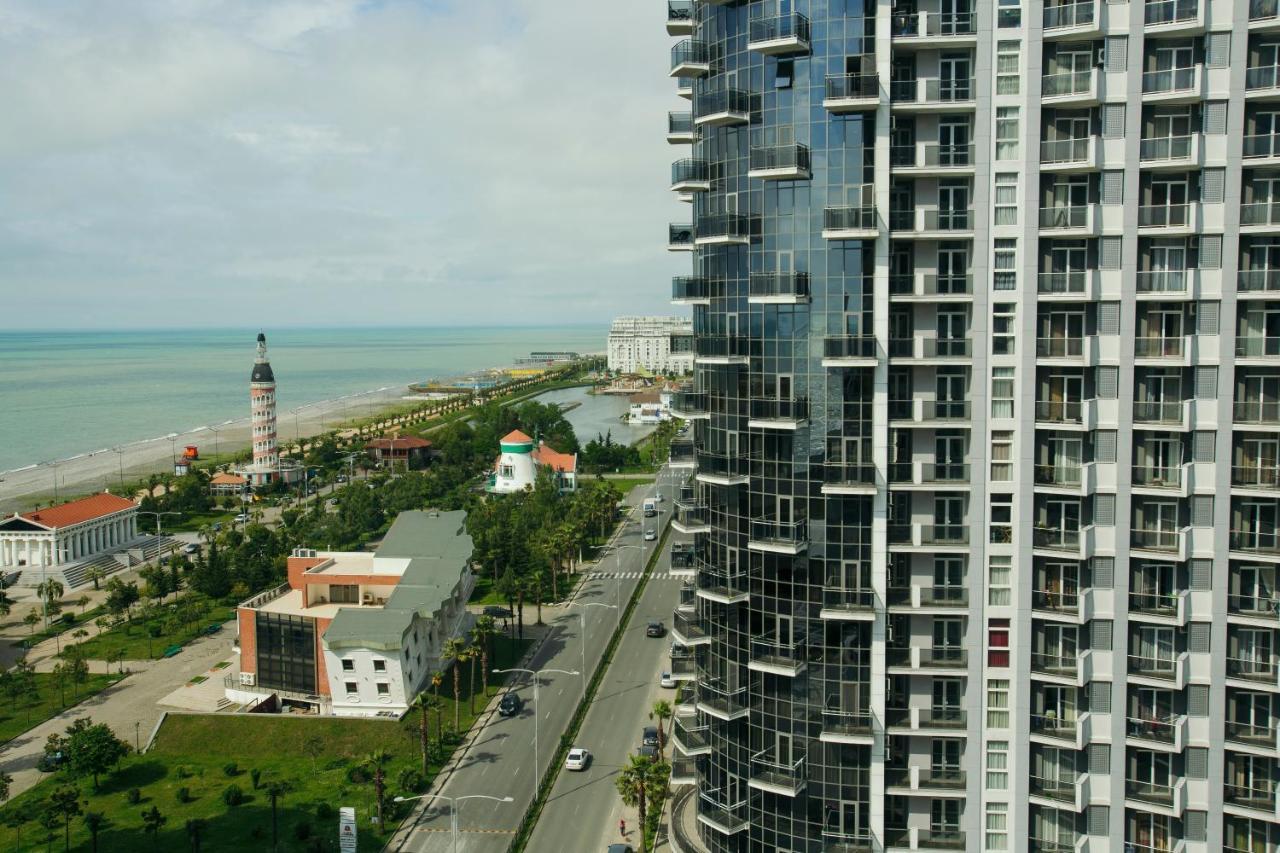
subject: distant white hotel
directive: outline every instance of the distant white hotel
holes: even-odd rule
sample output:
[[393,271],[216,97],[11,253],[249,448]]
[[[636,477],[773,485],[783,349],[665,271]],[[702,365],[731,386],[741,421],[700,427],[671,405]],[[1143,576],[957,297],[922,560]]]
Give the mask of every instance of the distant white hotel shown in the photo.
[[607,368],[627,373],[646,372],[657,374],[687,374],[693,369],[693,336],[691,320],[679,317],[632,317],[619,317],[614,320],[608,337]]

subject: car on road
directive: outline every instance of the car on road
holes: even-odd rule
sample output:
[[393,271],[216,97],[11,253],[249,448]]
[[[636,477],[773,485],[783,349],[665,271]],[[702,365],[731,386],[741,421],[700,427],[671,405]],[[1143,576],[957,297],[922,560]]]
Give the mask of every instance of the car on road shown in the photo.
[[189,555],[199,553],[200,549],[200,545],[196,543],[188,543],[182,547],[183,553]]
[[591,759],[591,755],[589,751],[583,748],[574,748],[569,751],[566,760],[565,769],[569,771],[582,771],[586,769],[590,763]]
[[517,694],[511,691],[507,691],[499,702],[498,711],[501,716],[507,717],[514,716],[519,713],[523,706],[523,702]]
[[646,637],[662,637],[665,633],[665,626],[663,622],[655,620],[653,621],[649,621],[646,627]]
[[656,540],[656,531],[653,529],[646,529],[644,532],[643,537],[645,541],[652,541]]
[[642,744],[638,751],[639,756],[646,759],[655,760],[658,756],[658,750],[656,745],[646,744]]
[[652,726],[645,726],[642,731],[642,745],[658,747],[658,731],[656,727]]
[[508,608],[496,605],[488,605],[483,608],[483,615],[495,618],[500,618],[504,619],[512,617],[512,613]]
[[660,678],[660,686],[664,688],[676,688],[676,682],[669,671],[662,671]]
[[657,491],[654,495],[654,500],[659,503],[664,502],[664,497],[661,491]]
[[240,512],[234,518],[235,523],[244,523],[248,521],[249,517],[248,513]]
[[611,844],[606,848],[606,853],[635,853],[631,845],[618,843],[619,844]]

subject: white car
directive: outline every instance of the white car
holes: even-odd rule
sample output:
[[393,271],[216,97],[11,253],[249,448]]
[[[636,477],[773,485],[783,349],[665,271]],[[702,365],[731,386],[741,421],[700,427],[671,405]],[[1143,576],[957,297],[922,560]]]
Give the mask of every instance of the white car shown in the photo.
[[246,512],[241,512],[234,517],[234,521],[238,523],[244,523],[249,520],[249,516]]
[[661,503],[664,499],[663,494],[659,491],[655,493],[654,498],[656,502]]
[[660,678],[660,686],[664,688],[676,688],[676,683],[669,671],[662,671]]
[[645,541],[652,541],[656,540],[656,531],[652,529],[646,529],[644,532],[644,537],[643,537]]
[[565,769],[571,771],[581,771],[585,770],[590,762],[591,756],[588,750],[581,748],[574,748],[569,751],[566,761]]

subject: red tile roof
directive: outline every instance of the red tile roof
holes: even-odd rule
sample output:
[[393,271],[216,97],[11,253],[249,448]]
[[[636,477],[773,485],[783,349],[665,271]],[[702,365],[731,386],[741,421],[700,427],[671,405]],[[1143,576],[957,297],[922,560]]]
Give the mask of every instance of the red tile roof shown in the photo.
[[222,472],[212,477],[210,481],[211,485],[243,485],[249,481],[240,475]]
[[35,522],[49,528],[63,528],[106,516],[127,509],[136,507],[133,501],[108,493],[104,493],[56,506],[20,514],[22,518]]
[[539,445],[533,452],[533,459],[539,464],[548,466],[557,471],[576,472],[576,454],[564,454],[556,451],[544,444]]
[[427,448],[432,447],[432,441],[412,436],[403,437],[386,437],[374,439],[367,443],[370,448],[382,450],[407,450]]
[[532,443],[533,439],[519,430],[514,430],[500,440],[501,443],[506,443],[510,444],[519,443]]

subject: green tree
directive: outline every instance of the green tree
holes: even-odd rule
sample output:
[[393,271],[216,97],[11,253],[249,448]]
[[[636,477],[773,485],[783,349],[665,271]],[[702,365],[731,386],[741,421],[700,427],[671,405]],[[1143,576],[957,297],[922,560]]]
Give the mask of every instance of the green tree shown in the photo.
[[294,789],[292,783],[284,780],[274,780],[266,783],[263,788],[270,802],[272,821],[272,850],[278,849],[278,802],[288,793]]
[[81,718],[69,727],[65,748],[66,763],[69,770],[76,777],[91,776],[94,789],[99,788],[99,776],[115,767],[129,751],[128,744],[115,736],[109,726],[103,723],[93,724],[89,718]]
[[487,678],[492,652],[493,639],[496,634],[496,624],[493,616],[483,615],[477,619],[472,631],[473,644],[479,649],[481,664],[482,690],[487,701],[489,695],[488,691]]
[[302,749],[304,753],[311,758],[313,767],[313,776],[316,772],[316,762],[319,757],[324,754],[326,747],[326,742],[319,734],[311,734],[305,738],[302,745]]
[[668,701],[659,699],[654,704],[648,718],[657,722],[657,729],[659,753],[659,757],[663,759],[666,742],[665,721],[670,720],[674,713],[671,705]]
[[644,832],[646,812],[646,802],[654,781],[656,764],[651,759],[635,755],[629,755],[627,762],[615,779],[615,783],[624,805],[636,808],[639,816],[639,848],[642,853],[647,849]]
[[6,773],[0,770],[0,802],[8,799],[10,795],[13,778]]
[[47,610],[47,614],[52,611],[54,603],[60,600],[65,592],[65,587],[61,582],[53,579],[46,579],[37,585],[36,590],[38,597],[45,603]]
[[100,812],[86,812],[83,817],[85,828],[89,831],[91,838],[91,849],[92,853],[97,853],[98,847],[98,838],[100,833],[109,826],[109,821],[104,813]]
[[82,814],[79,799],[80,793],[78,789],[73,786],[64,786],[57,789],[50,795],[49,802],[51,811],[58,815],[63,824],[64,832],[64,849],[69,851],[69,828],[71,819]]
[[160,812],[157,806],[153,804],[151,808],[142,812],[142,817],[144,832],[149,835],[154,839],[160,830],[167,822],[167,817]]
[[23,622],[28,626],[30,634],[34,632],[34,626],[42,620],[38,610],[33,609],[26,614],[23,618]]
[[200,818],[187,819],[185,826],[189,840],[190,840],[192,853],[199,853],[203,834],[207,827],[207,821]]
[[424,775],[428,772],[430,739],[429,733],[428,710],[433,700],[423,691],[417,695],[411,706],[419,712],[419,735],[421,754],[422,771]]
[[475,676],[477,663],[480,657],[481,648],[474,642],[466,647],[464,652],[466,660],[470,663],[468,678],[469,708],[472,715],[476,714],[475,703],[476,695],[474,689]]
[[440,671],[436,671],[431,678],[431,683],[433,695],[432,703],[436,710],[436,715],[437,741],[442,753],[444,748],[443,731],[443,724],[442,720],[443,712],[442,703],[439,696],[439,690],[443,683],[444,679],[444,673]]
[[454,712],[454,725],[453,730],[456,735],[460,729],[461,663],[467,659],[467,648],[463,640],[455,637],[446,641],[442,650],[442,658],[449,662],[452,669],[453,692],[455,701]]
[[86,572],[86,576],[93,584],[94,590],[97,591],[100,589],[100,582],[105,576],[104,570],[100,567],[92,567]]
[[364,763],[371,773],[374,789],[375,801],[379,831],[384,829],[385,774],[386,766],[391,761],[391,755],[383,750],[378,750],[366,756]]

